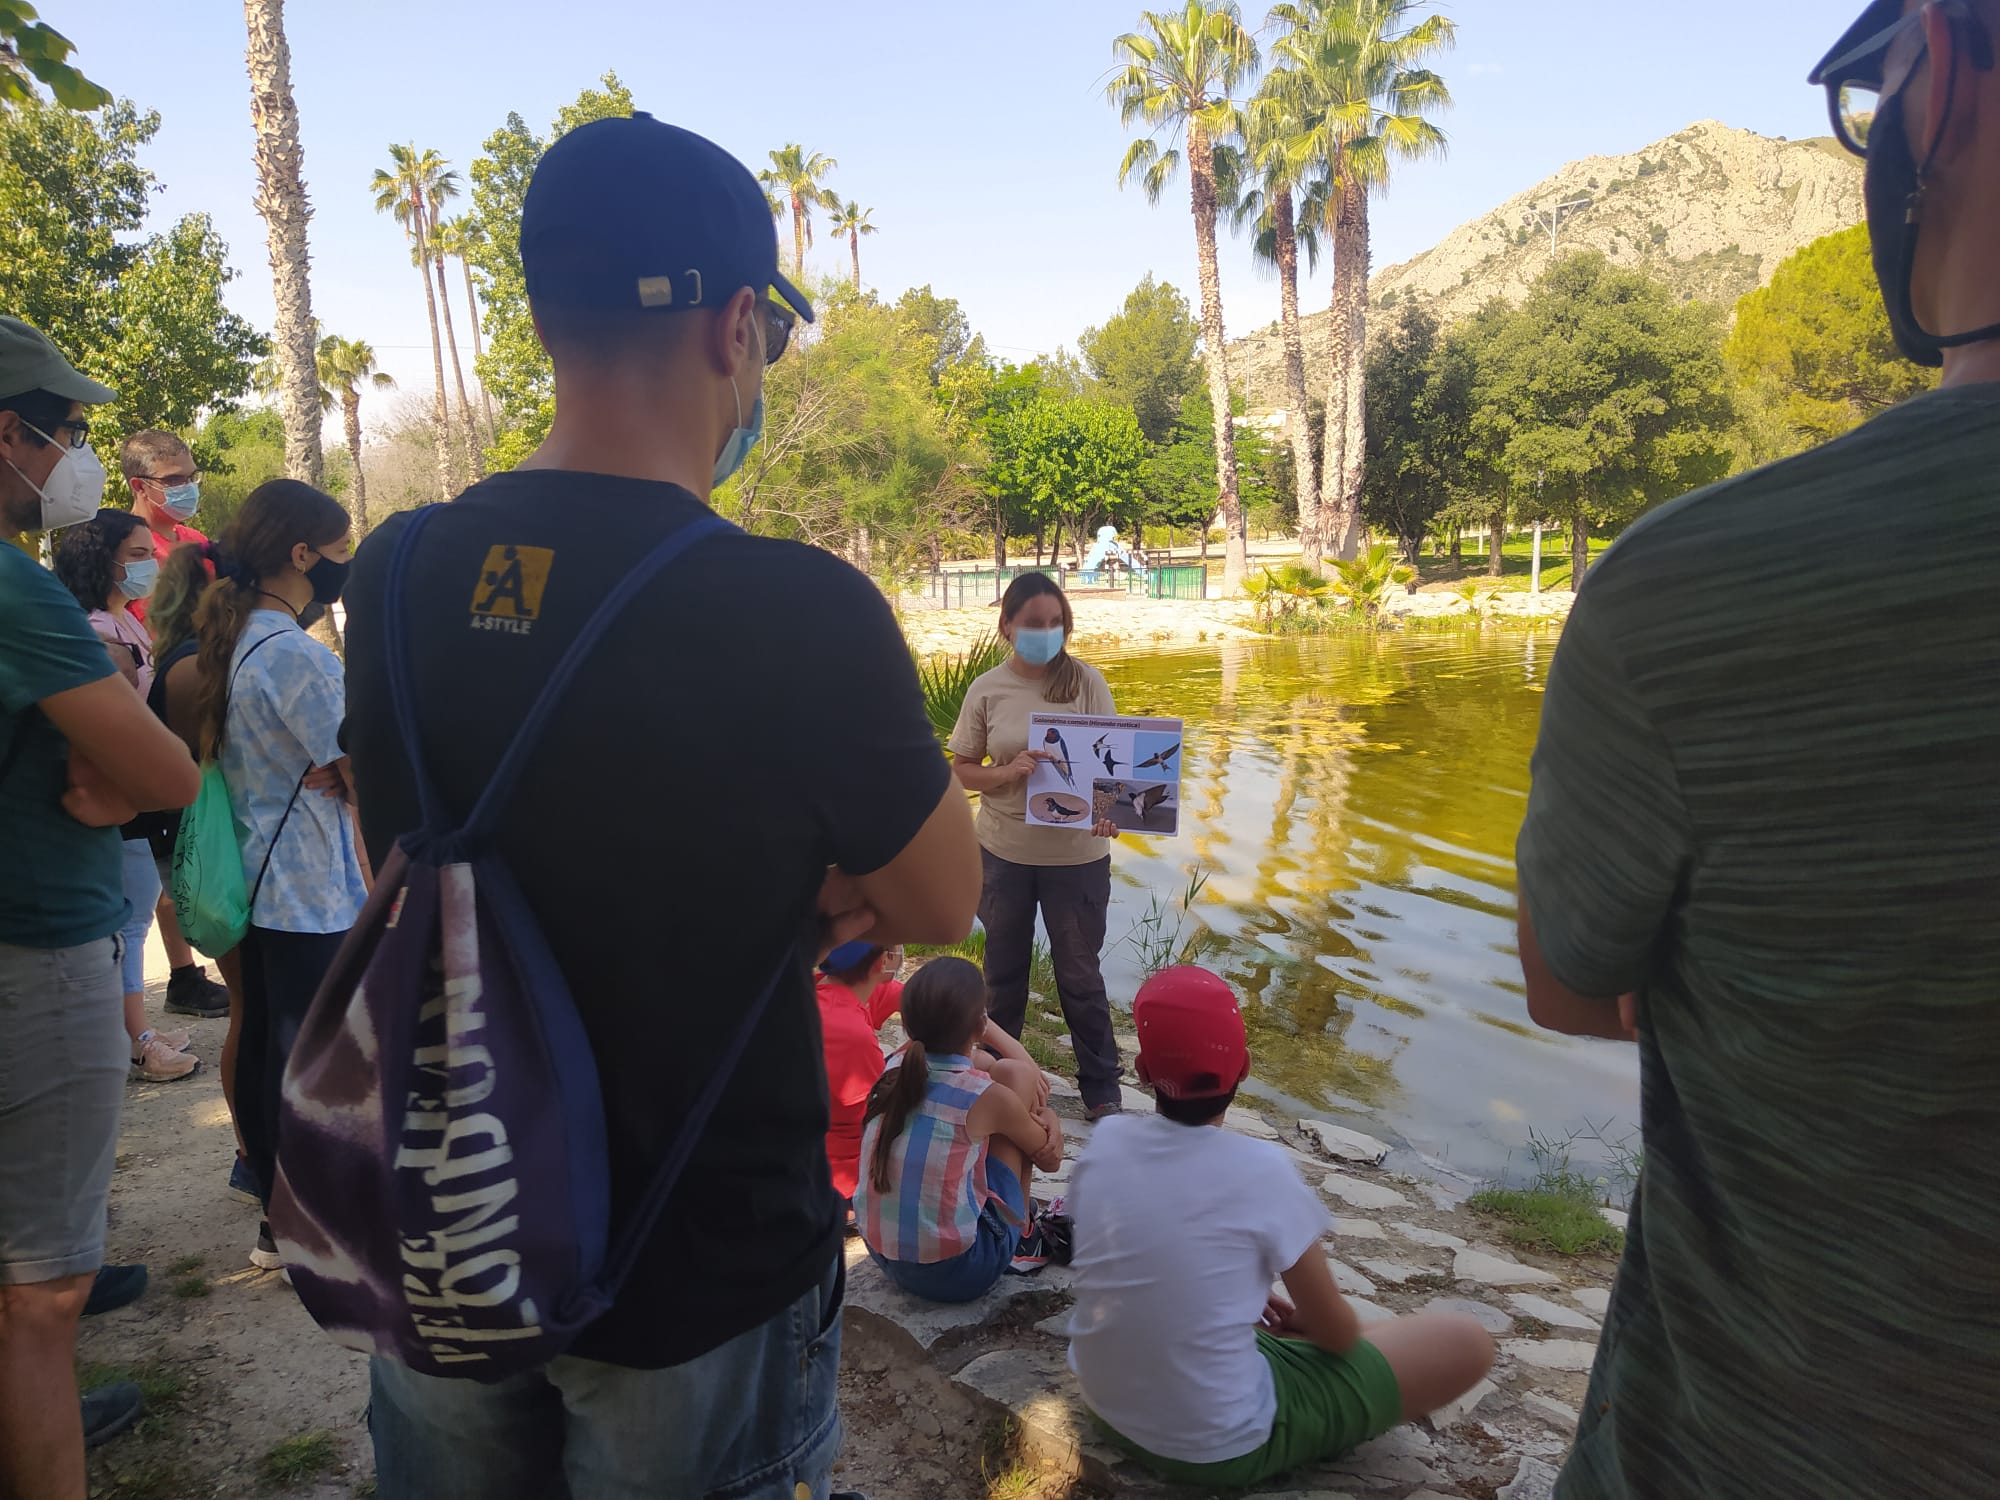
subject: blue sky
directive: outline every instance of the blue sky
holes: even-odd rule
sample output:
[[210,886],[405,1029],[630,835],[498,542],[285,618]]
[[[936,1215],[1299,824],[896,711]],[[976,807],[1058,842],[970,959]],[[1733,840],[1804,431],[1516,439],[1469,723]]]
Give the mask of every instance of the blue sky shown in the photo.
[[[1195,296],[1194,253],[1184,184],[1156,208],[1114,179],[1127,138],[1101,95],[1114,37],[1137,21],[1133,0],[1018,0],[1007,6],[952,0],[848,0],[838,5],[693,6],[682,0],[484,0],[292,0],[288,17],[310,195],[315,307],[328,329],[371,341],[407,391],[429,388],[428,331],[422,295],[398,229],[374,211],[366,183],[392,140],[436,148],[463,171],[511,109],[541,132],[561,104],[614,68],[646,110],[714,137],[755,168],[770,148],[795,140],[839,159],[832,187],[874,209],[880,233],[862,243],[863,281],[890,296],[919,283],[959,299],[997,354],[1018,360],[1067,342],[1112,311],[1148,270]],[[1860,8],[1859,0],[1593,0],[1454,0],[1459,45],[1439,63],[1457,102],[1441,121],[1452,141],[1445,160],[1408,167],[1375,213],[1377,266],[1405,258],[1576,156],[1631,151],[1704,118],[1792,138],[1827,133],[1822,99],[1803,75]],[[162,130],[143,158],[165,185],[156,213],[210,212],[242,273],[229,298],[257,326],[269,328],[271,301],[262,222],[256,217],[241,7],[232,0],[50,0],[43,14],[73,38],[89,75],[163,114]],[[1231,337],[1275,319],[1278,293],[1238,240],[1223,247],[1222,285]],[[845,247],[822,235],[808,263],[831,272],[847,266]],[[1312,309],[1327,300],[1324,271],[1302,293]]]

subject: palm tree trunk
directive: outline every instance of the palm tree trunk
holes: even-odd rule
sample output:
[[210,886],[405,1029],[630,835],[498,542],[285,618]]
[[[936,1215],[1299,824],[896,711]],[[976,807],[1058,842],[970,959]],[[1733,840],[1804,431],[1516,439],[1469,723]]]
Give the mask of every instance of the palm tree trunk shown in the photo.
[[1239,492],[1216,241],[1217,201],[1211,140],[1198,124],[1189,129],[1188,146],[1192,207],[1196,233],[1201,305],[1201,330],[1213,416],[1219,500],[1225,527],[1224,596],[1239,594],[1247,573],[1247,531]]
[[1502,577],[1504,569],[1504,559],[1503,552],[1506,516],[1504,511],[1496,511],[1491,518],[1490,527],[1488,565],[1488,576],[1495,578]]
[[794,224],[795,250],[795,278],[803,281],[803,259],[805,251],[805,229],[804,206],[800,197],[795,193],[790,197]]
[[483,349],[481,337],[480,315],[469,261],[461,257],[461,267],[464,274],[475,354],[475,374],[481,393],[489,444],[497,439],[497,435],[489,395],[477,368],[483,361]]
[[465,433],[467,471],[475,480],[482,476],[478,436],[463,377],[449,304],[450,298],[443,254],[433,254],[438,286],[438,296],[443,314],[445,344],[449,350]]
[[283,0],[245,0],[248,66],[258,182],[256,206],[265,222],[275,301],[274,344],[279,373],[287,476],[317,486],[323,483],[322,416],[316,360],[316,331],[311,302],[307,226],[311,213],[302,177],[302,150],[290,76],[290,52],[284,27]]
[[362,463],[361,428],[359,413],[360,392],[350,386],[342,394],[345,437],[353,472],[353,497],[350,509],[353,526],[353,539],[357,544],[367,535],[369,528],[366,499],[365,478]]
[[425,291],[434,363],[434,393],[433,430],[441,500],[450,500],[452,492],[452,475],[446,393],[436,300],[428,265],[426,217],[420,192],[413,191],[411,197],[417,253],[416,263]]
[[1298,252],[1292,192],[1288,185],[1274,190],[1271,201],[1281,295],[1281,331],[1284,354],[1288,410],[1286,423],[1293,452],[1300,535],[1306,566],[1316,568],[1320,565],[1320,497],[1309,419],[1298,296]]
[[1366,191],[1357,184],[1344,180],[1336,196],[1333,211],[1334,272],[1330,340],[1331,370],[1322,474],[1323,494],[1320,510],[1323,531],[1322,544],[1330,554],[1344,561],[1355,557],[1359,539],[1360,493],[1365,441],[1364,380],[1368,242]]
[[861,290],[861,276],[858,247],[859,243],[859,231],[850,232],[850,243],[853,261],[854,287],[857,293]]

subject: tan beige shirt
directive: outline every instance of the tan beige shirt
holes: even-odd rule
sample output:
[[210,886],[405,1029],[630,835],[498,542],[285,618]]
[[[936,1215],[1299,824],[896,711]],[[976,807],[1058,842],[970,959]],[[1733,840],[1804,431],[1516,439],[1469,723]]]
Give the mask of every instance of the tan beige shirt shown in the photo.
[[[1084,685],[1076,700],[1051,703],[1044,695],[1048,680],[1027,680],[1005,662],[975,680],[969,689],[948,746],[954,757],[976,763],[989,758],[995,765],[1007,763],[1028,748],[1029,715],[1039,712],[1109,716],[1117,712],[1103,675],[1086,663],[1080,663]],[[1091,863],[1108,855],[1108,841],[1083,830],[1045,827],[1026,823],[1026,783],[1019,781],[981,794],[975,829],[981,845],[997,857],[1020,865],[1069,866]]]

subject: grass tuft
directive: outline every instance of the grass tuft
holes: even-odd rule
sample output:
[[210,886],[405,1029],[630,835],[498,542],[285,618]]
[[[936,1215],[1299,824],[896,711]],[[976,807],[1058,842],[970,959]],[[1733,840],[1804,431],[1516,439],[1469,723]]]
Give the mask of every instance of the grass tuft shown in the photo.
[[295,1435],[282,1440],[265,1453],[259,1464],[260,1473],[267,1482],[282,1487],[296,1487],[325,1473],[335,1466],[338,1457],[332,1433],[324,1431],[314,1431]]
[[1471,1208],[1506,1221],[1505,1236],[1516,1244],[1571,1256],[1593,1253],[1616,1254],[1622,1250],[1624,1235],[1601,1216],[1595,1187],[1585,1179],[1573,1174],[1545,1174],[1527,1189],[1488,1189],[1473,1195],[1467,1202]]
[[171,1292],[177,1299],[190,1300],[208,1297],[212,1290],[210,1283],[199,1274],[180,1277],[171,1284]]
[[149,1414],[175,1408],[186,1393],[188,1382],[186,1374],[159,1359],[132,1364],[89,1363],[78,1366],[77,1377],[79,1392],[83,1394],[122,1382],[138,1384]]
[[189,1275],[202,1269],[205,1263],[205,1256],[197,1253],[178,1258],[167,1267],[167,1274],[172,1277],[177,1277]]

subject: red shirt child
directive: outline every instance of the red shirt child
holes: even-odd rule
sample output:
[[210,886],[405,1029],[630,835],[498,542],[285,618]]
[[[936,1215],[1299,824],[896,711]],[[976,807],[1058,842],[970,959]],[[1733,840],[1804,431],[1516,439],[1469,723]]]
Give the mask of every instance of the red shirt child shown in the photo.
[[822,962],[817,989],[829,1090],[830,1122],[825,1146],[835,1191],[850,1200],[857,1185],[865,1103],[874,1085],[885,1069],[877,1031],[899,1009],[902,983],[888,976],[900,967],[901,952],[857,941],[837,947]]

